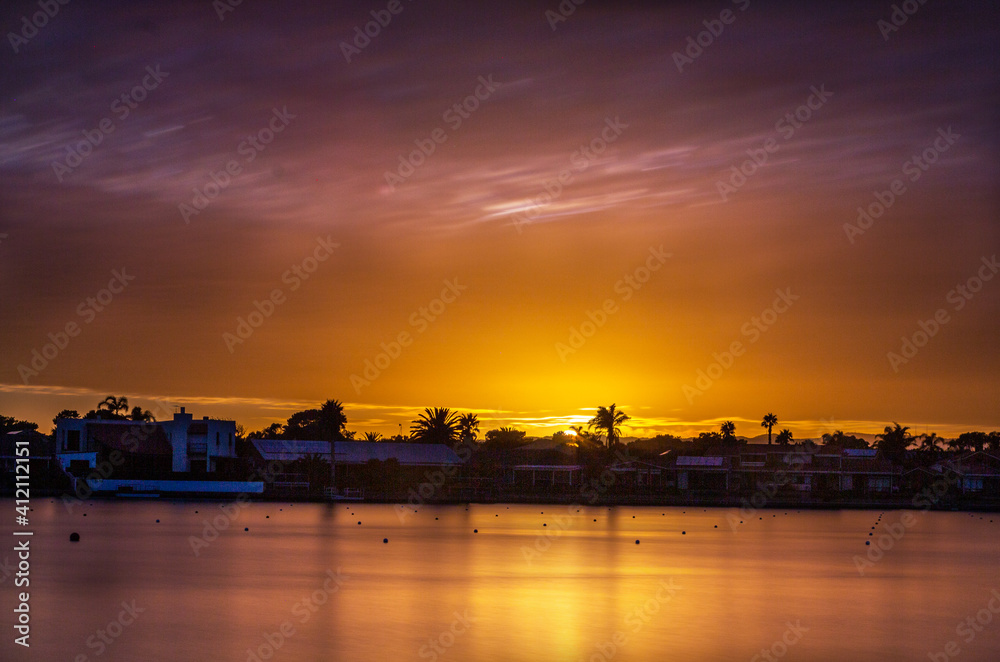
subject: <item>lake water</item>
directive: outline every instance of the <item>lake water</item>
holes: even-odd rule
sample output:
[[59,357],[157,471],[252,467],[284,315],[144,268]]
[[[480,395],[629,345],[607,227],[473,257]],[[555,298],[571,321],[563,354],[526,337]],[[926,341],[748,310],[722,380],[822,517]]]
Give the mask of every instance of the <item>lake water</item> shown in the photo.
[[[222,504],[209,502],[95,501],[69,511],[58,501],[35,499],[31,520],[31,649],[14,646],[13,527],[13,502],[0,500],[0,526],[7,541],[0,550],[3,636],[2,660],[171,660],[455,660],[805,660],[1000,660],[1000,516],[989,514],[907,512],[860,511],[761,511],[743,519],[735,509],[669,508],[470,505],[399,510],[390,505],[254,503],[223,515]],[[82,541],[68,542],[75,530]]]

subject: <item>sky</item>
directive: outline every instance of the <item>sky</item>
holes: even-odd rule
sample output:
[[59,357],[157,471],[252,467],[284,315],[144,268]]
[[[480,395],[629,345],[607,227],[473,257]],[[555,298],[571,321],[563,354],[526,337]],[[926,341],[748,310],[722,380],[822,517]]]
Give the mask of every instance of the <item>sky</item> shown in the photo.
[[766,411],[801,439],[837,429],[871,433],[896,420],[918,433],[1000,428],[998,132],[998,18],[985,2],[928,3],[894,16],[892,3],[690,2],[560,3],[284,2],[75,3],[42,17],[37,3],[17,0],[0,8],[0,389],[0,413],[38,422],[44,431],[61,408],[89,410],[110,393],[168,418],[176,406],[257,429],[332,397],[345,403],[349,429],[396,434],[425,406],[477,412],[485,430],[511,424],[537,436],[589,420],[597,406],[614,403],[631,415],[625,435],[694,434],[733,419],[739,435],[754,436]]

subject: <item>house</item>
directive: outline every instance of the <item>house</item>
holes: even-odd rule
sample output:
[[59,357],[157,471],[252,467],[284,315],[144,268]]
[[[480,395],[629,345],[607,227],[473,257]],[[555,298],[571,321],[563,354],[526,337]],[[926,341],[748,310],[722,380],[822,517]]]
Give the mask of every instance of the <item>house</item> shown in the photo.
[[[464,462],[448,445],[390,442],[333,441],[335,462],[333,469],[337,489],[359,493],[391,495],[425,483],[435,484],[435,493],[439,486],[459,476]],[[316,463],[329,464],[331,441],[254,439],[251,443],[254,459],[265,473],[270,491],[278,493],[304,493],[317,490],[319,481],[328,483],[330,473],[314,471]]]
[[[0,494],[14,494],[16,477],[25,478],[25,473],[15,470],[17,457],[29,459],[29,473],[31,487],[35,489],[55,489],[67,480],[55,461],[54,445],[50,437],[33,430],[20,430],[0,434]],[[21,450],[21,455],[17,455],[19,447]]]
[[1000,457],[995,453],[987,451],[980,451],[958,456],[947,461],[938,463],[931,467],[931,471],[952,479],[948,482],[955,484],[959,492],[964,495],[980,495],[994,497],[1000,496]]
[[136,474],[146,478],[167,478],[180,473],[197,475],[212,474],[233,464],[236,457],[235,439],[236,430],[234,421],[204,418],[196,420],[182,406],[170,421],[154,422],[141,422],[125,420],[79,419],[58,419],[55,433],[56,455],[62,467],[72,473],[81,474],[96,468],[104,461],[118,467],[118,475]]

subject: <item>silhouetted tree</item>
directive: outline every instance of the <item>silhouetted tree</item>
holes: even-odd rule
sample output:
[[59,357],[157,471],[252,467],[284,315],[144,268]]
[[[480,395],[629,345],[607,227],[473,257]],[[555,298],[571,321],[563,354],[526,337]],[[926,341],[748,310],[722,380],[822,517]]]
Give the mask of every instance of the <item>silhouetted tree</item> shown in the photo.
[[949,443],[949,446],[956,450],[968,450],[981,451],[989,444],[989,436],[986,432],[975,431],[963,433],[956,439]]
[[606,436],[608,448],[612,449],[616,447],[620,438],[620,427],[625,421],[630,420],[630,417],[622,411],[616,409],[614,402],[610,407],[598,407],[596,415],[588,422],[589,427],[602,431]]
[[438,443],[451,445],[458,439],[459,425],[459,419],[456,413],[447,408],[426,408],[422,414],[411,424],[411,438],[420,443]]
[[885,456],[898,463],[902,464],[907,447],[913,442],[913,437],[908,433],[909,428],[894,422],[894,426],[885,426],[883,433],[877,435],[875,447],[882,452]]
[[781,445],[786,445],[790,444],[793,440],[793,435],[791,431],[787,428],[781,430],[778,434],[776,438],[777,442]]
[[132,408],[130,415],[130,420],[140,422],[155,422],[155,416],[148,410],[144,410],[138,406]]
[[485,435],[485,447],[493,449],[510,449],[524,444],[526,433],[525,431],[520,431],[510,427],[501,427],[501,428],[488,431]]
[[847,435],[841,430],[837,430],[833,433],[823,433],[822,438],[824,445],[841,449],[864,449],[869,448],[868,442],[861,438],[851,435]]
[[329,399],[320,406],[318,411],[317,422],[317,431],[319,439],[324,440],[343,440],[347,438],[346,433],[347,418],[342,403],[334,399]]
[[246,436],[246,440],[259,439],[280,439],[285,438],[284,427],[281,423],[273,423],[262,430],[251,432]]
[[368,442],[382,442],[382,435],[377,432],[365,432],[362,440]]
[[765,427],[768,432],[768,444],[770,445],[772,442],[772,429],[778,422],[777,416],[772,413],[767,413],[763,418],[761,423],[761,427]]
[[79,419],[80,416],[77,410],[64,409],[55,416],[52,421],[54,425],[58,425],[58,421],[62,419]]
[[0,433],[4,433],[25,430],[37,430],[38,426],[37,424],[29,421],[16,419],[13,417],[4,416],[0,415]]
[[460,416],[458,420],[459,430],[459,438],[462,443],[466,444],[475,442],[478,436],[479,424],[478,416],[473,413],[467,413]]
[[735,426],[734,422],[730,421],[726,421],[721,424],[720,429],[723,441],[729,441],[735,439]]

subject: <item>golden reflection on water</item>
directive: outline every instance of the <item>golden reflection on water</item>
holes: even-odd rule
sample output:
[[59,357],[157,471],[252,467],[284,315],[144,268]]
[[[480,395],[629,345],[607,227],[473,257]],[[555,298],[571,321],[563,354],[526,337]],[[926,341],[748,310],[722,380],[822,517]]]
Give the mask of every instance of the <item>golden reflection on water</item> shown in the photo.
[[[953,639],[961,645],[962,660],[992,660],[1000,646],[1000,619],[967,643],[955,634],[958,623],[987,604],[991,589],[1000,588],[1000,518],[962,513],[914,513],[915,523],[874,565],[859,573],[856,558],[901,514],[888,512],[873,533],[878,512],[764,511],[730,525],[735,510],[690,508],[619,508],[481,505],[400,509],[391,505],[251,504],[231,519],[214,503],[98,502],[70,513],[57,502],[36,507],[36,546],[33,558],[34,659],[141,660],[652,660],[750,660],[765,648],[789,660],[921,660]],[[134,600],[146,610],[99,654],[87,642],[118,613],[122,601]],[[4,659],[29,659],[4,641]],[[70,530],[81,532],[81,543],[67,542]]]

